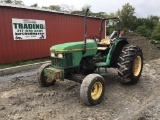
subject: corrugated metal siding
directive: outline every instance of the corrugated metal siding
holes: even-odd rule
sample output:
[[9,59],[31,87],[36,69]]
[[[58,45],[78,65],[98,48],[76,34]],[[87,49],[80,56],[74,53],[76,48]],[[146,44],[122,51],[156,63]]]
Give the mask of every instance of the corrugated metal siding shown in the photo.
[[[0,63],[5,63],[24,60],[32,59],[37,58],[46,57],[50,55],[49,48],[53,45],[62,43],[67,42],[78,41],[82,41],[84,37],[84,17],[72,15],[68,15],[57,13],[46,12],[33,10],[29,10],[20,8],[4,7],[0,7]],[[12,18],[26,19],[45,20],[46,28],[46,39],[44,40],[20,40],[16,41],[13,39],[12,24]],[[99,29],[100,19],[94,18],[88,18],[88,30],[87,35],[98,35],[99,33]],[[104,37],[104,33],[103,31],[103,35]]]

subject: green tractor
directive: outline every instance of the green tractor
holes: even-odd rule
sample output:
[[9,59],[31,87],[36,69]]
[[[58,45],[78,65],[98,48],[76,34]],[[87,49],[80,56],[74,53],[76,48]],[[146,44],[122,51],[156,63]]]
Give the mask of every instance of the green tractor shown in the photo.
[[[73,42],[55,45],[50,48],[51,56],[51,63],[46,63],[40,67],[37,73],[37,79],[40,86],[47,87],[55,84],[56,81],[62,81],[66,79],[81,83],[80,92],[80,97],[83,103],[90,105],[96,105],[100,103],[103,99],[105,91],[105,86],[106,86],[104,78],[107,72],[107,68],[117,68],[119,77],[120,75],[119,81],[124,84],[136,84],[139,80],[142,71],[143,63],[143,55],[142,51],[139,47],[131,45],[129,46],[126,38],[121,35],[120,19],[116,17],[102,19],[100,25],[100,30],[99,37],[95,36],[91,36],[90,39],[86,39],[87,23],[87,17],[88,9],[85,14],[84,25],[84,41],[78,42]],[[117,20],[117,31],[114,31],[108,38],[102,39],[101,38],[102,31],[103,29],[102,25],[104,21],[108,21],[112,19]]]

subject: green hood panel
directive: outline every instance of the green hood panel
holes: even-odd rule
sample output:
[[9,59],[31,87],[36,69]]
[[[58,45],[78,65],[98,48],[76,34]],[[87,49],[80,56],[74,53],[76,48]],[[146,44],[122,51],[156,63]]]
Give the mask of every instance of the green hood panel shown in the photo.
[[[51,47],[50,50],[52,52],[67,52],[82,51],[84,48],[84,41],[80,41],[82,42],[74,42],[59,44]],[[93,40],[87,40],[86,47],[87,45],[87,50],[97,50],[97,45],[95,41]]]
[[[63,53],[67,54],[68,53],[72,53],[71,56],[73,57],[67,58],[67,60],[66,60],[67,62],[65,63],[69,64],[69,62],[72,58],[73,64],[71,67],[78,67],[80,64],[81,60],[83,57],[92,56],[96,55],[97,51],[97,43],[93,40],[88,39],[86,43],[86,53],[84,54],[82,54],[82,52],[84,48],[84,41],[78,42],[73,42],[61,44],[56,45],[51,47],[50,50],[51,52],[56,53]],[[70,60],[68,61],[67,61],[68,59]]]

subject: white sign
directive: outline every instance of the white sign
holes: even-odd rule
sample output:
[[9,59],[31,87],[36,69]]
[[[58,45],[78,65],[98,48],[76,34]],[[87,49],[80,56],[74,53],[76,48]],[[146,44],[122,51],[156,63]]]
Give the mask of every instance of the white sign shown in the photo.
[[14,40],[20,40],[35,39],[46,39],[46,31],[45,20],[41,20],[25,19],[20,19],[12,18],[12,22],[13,34]]

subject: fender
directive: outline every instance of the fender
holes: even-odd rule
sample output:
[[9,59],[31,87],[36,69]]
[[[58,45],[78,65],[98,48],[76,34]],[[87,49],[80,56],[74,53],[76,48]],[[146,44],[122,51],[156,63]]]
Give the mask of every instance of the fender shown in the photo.
[[108,54],[106,60],[107,58],[106,62],[107,60],[107,66],[111,67],[112,65],[112,67],[116,65],[117,62],[119,57],[122,50],[125,45],[129,44],[127,40],[125,39],[120,39],[118,40],[114,43],[113,44],[111,47],[111,48]]

